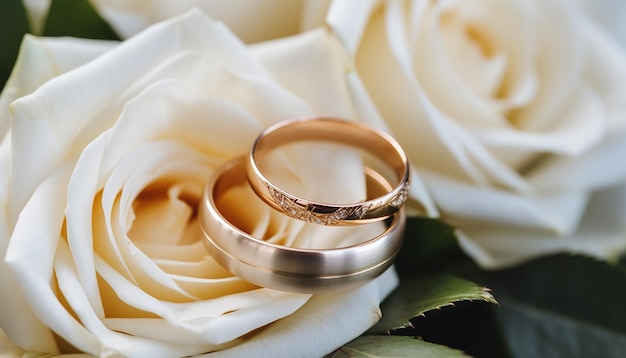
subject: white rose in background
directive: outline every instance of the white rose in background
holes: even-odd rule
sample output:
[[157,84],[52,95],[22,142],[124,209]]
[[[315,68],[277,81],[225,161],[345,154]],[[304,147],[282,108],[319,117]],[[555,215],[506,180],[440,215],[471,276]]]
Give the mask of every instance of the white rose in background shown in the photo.
[[407,3],[390,1],[373,5],[357,19],[347,13],[348,2],[338,2],[329,12],[329,23],[354,55],[356,71],[361,81],[351,78],[355,94],[364,87],[380,112],[384,122],[406,148],[414,165],[418,166],[439,208],[447,219],[461,229],[461,246],[480,263],[489,267],[509,265],[534,256],[566,250],[613,258],[626,244],[626,167],[618,164],[626,151],[626,92],[622,91],[626,78],[626,57],[623,50],[598,28],[570,1],[448,1]]
[[[599,26],[601,16],[590,17],[573,1],[358,1],[333,1],[326,17],[332,34],[302,34],[312,42],[308,47],[301,46],[302,40],[290,39],[256,46],[257,55],[270,63],[280,81],[297,93],[309,93],[303,82],[314,82],[314,72],[301,70],[289,56],[340,41],[354,61],[346,64],[345,80],[361,119],[387,129],[397,137],[428,187],[443,218],[460,229],[460,245],[481,265],[492,268],[510,265],[541,255],[562,251],[579,252],[605,258],[615,258],[626,245],[626,167],[622,164],[626,146],[626,53],[614,38],[626,39],[626,34],[609,34],[603,29],[618,28],[609,24]],[[600,2],[613,13],[626,14],[626,2]]]
[[[161,0],[142,1],[134,0],[123,1],[109,0],[90,0],[92,5],[103,19],[107,21],[117,34],[123,38],[131,37],[151,25],[182,13],[197,7],[214,19],[225,23],[239,38],[248,43],[261,41],[293,35],[323,24],[326,9],[329,1],[325,0],[233,0],[226,1],[214,0],[179,0],[175,1]],[[36,34],[41,32],[52,0],[22,0]]]
[[[323,113],[351,118],[353,114],[345,87],[339,82],[326,82],[326,77],[308,85],[318,90],[315,98],[298,97],[275,82],[266,70],[226,28],[195,11],[153,27],[120,45],[86,40],[26,38],[16,68],[2,96],[2,122],[12,121],[0,146],[0,252],[4,258],[0,266],[3,288],[0,292],[0,327],[13,343],[32,353],[63,353],[77,350],[100,356],[186,356],[223,349],[217,355],[294,356],[303,353],[322,356],[362,333],[380,318],[379,303],[398,282],[393,270],[359,289],[338,294],[310,295],[286,293],[252,286],[219,267],[205,251],[194,210],[211,172],[225,161],[245,153],[261,128],[286,117]],[[311,246],[336,247],[370,238],[382,229],[380,225],[336,228],[319,226],[288,219],[265,206],[251,191],[233,191],[233,205],[258,235],[302,247]],[[330,186],[306,160],[284,163],[310,193],[347,201],[359,200],[365,193],[362,164],[353,153],[331,148],[316,150],[310,160],[323,160],[329,169],[344,179]],[[317,57],[318,71],[326,74],[343,70],[341,57]],[[31,94],[18,99],[54,76]],[[9,115],[7,102],[18,97],[11,105]]]

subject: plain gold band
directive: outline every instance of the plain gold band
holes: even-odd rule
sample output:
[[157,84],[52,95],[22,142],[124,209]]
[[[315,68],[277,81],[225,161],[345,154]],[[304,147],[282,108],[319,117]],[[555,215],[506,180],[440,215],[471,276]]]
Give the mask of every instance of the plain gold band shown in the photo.
[[[349,289],[359,286],[383,273],[392,263],[401,247],[406,216],[402,208],[386,221],[387,229],[377,236],[365,242],[355,245],[333,249],[302,249],[273,244],[254,237],[235,226],[221,212],[216,200],[227,191],[237,186],[247,185],[243,157],[226,164],[216,172],[205,190],[199,213],[206,246],[209,252],[218,263],[235,275],[256,285],[289,292],[316,293]],[[390,186],[384,178],[376,172],[368,168],[366,172],[369,192],[382,193],[390,191]]]
[[[257,138],[253,144],[246,161],[246,170],[248,179],[252,188],[261,199],[276,209],[300,220],[326,225],[348,225],[361,224],[384,219],[398,211],[407,199],[410,181],[410,173],[408,160],[402,148],[394,138],[384,132],[363,123],[338,118],[315,117],[286,120],[279,122],[265,129]],[[285,144],[305,141],[323,141],[345,144],[362,149],[372,154],[387,166],[395,175],[396,185],[386,193],[359,203],[341,204],[323,203],[305,199],[287,192],[273,184],[263,173],[257,162],[263,155]]]

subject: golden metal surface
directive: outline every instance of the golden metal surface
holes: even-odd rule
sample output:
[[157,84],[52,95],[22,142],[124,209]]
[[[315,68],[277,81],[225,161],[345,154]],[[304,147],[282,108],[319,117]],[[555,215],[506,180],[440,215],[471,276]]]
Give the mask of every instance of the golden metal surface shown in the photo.
[[[386,220],[387,229],[377,236],[359,244],[333,249],[312,249],[294,248],[270,243],[254,237],[232,224],[235,218],[225,217],[218,203],[221,196],[234,187],[247,185],[244,159],[240,158],[228,163],[216,172],[205,192],[199,211],[202,230],[205,235],[205,243],[210,253],[218,263],[235,275],[245,280],[260,286],[284,291],[306,293],[316,293],[349,289],[361,285],[383,273],[392,263],[402,244],[406,216],[403,207]],[[388,192],[391,188],[388,182],[376,172],[368,168],[366,172],[369,193],[373,195]]]
[[[316,117],[281,121],[267,128],[258,136],[251,149],[246,162],[246,173],[251,186],[260,198],[273,207],[296,219],[325,225],[355,225],[385,219],[400,209],[408,197],[410,173],[408,160],[403,150],[394,138],[382,131],[363,123],[337,118]],[[324,203],[301,198],[278,187],[269,180],[263,172],[258,162],[267,153],[282,146],[293,142],[318,141],[339,143],[362,149],[380,160],[395,174],[396,185],[385,193],[360,203],[342,204]]]

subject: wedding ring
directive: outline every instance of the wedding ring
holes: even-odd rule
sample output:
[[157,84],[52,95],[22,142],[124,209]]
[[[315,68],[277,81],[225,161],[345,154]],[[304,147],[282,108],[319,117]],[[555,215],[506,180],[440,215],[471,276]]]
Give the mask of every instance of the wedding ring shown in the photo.
[[[253,144],[246,163],[247,176],[252,188],[263,201],[292,217],[305,221],[326,225],[355,225],[385,219],[399,210],[408,198],[409,184],[409,164],[405,153],[396,140],[386,133],[363,123],[337,118],[316,117],[281,121],[265,129],[257,138]],[[340,143],[363,149],[377,158],[393,172],[396,185],[386,193],[359,203],[341,204],[324,203],[301,198],[278,187],[267,178],[258,164],[262,156],[279,147],[292,142],[319,141]]]
[[[231,222],[236,218],[226,217],[220,207],[220,197],[233,188],[247,185],[244,159],[240,158],[226,164],[216,172],[206,189],[199,210],[201,227],[205,237],[205,245],[213,258],[222,266],[233,274],[256,285],[283,291],[305,293],[316,293],[341,290],[357,287],[382,274],[392,263],[401,247],[406,216],[402,208],[385,221],[387,227],[384,232],[369,240],[359,244],[331,249],[312,249],[296,248],[274,244],[253,236],[245,232]],[[384,178],[375,171],[367,168],[368,191],[379,193],[388,192],[391,188]]]

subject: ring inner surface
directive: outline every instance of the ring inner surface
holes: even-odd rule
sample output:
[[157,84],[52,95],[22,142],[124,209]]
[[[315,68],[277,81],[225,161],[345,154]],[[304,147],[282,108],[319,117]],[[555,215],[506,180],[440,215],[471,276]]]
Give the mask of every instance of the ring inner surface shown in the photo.
[[[402,156],[403,150],[388,140],[386,134],[380,133],[362,125],[357,122],[345,121],[319,120],[321,121],[304,121],[291,123],[268,132],[255,143],[253,155],[258,168],[262,171],[262,160],[264,155],[271,151],[288,144],[298,142],[331,142],[363,149],[370,157],[374,157],[387,168],[393,172],[393,181],[394,187],[401,180],[406,169],[406,158]],[[378,164],[374,164],[378,172],[386,172]],[[373,161],[367,161],[369,165]]]

